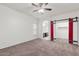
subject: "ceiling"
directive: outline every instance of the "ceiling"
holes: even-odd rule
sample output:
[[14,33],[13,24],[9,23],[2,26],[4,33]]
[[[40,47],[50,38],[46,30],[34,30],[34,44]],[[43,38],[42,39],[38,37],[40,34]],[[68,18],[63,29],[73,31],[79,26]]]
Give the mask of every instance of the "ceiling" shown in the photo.
[[27,14],[37,18],[47,18],[48,16],[48,18],[54,15],[56,15],[69,12],[72,11],[79,10],[79,4],[77,3],[50,3],[45,7],[49,7],[53,9],[51,12],[47,12],[43,14],[40,14],[36,12],[35,13],[31,12],[35,9],[36,9],[34,6],[33,7],[31,3],[4,3],[1,5],[4,5],[8,7],[16,10]]

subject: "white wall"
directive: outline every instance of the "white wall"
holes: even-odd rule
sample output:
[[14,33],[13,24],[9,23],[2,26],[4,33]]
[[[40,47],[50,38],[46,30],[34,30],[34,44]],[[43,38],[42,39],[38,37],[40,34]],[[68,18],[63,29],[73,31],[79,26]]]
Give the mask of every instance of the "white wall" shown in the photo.
[[0,49],[3,48],[18,44],[19,43],[25,42],[33,39],[37,38],[37,32],[35,35],[33,32],[33,24],[37,24],[37,23],[36,19],[32,17],[27,14],[24,14],[20,12],[18,12],[9,8],[2,5],[0,5]]

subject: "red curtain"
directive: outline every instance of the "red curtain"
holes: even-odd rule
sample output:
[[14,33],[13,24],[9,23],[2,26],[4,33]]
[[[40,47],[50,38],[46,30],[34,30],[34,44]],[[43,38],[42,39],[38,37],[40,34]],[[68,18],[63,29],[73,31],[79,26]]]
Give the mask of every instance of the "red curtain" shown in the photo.
[[72,44],[73,44],[73,19],[71,18],[69,18],[69,43]]
[[50,36],[52,42],[54,39],[54,30],[53,21],[51,21],[50,24]]

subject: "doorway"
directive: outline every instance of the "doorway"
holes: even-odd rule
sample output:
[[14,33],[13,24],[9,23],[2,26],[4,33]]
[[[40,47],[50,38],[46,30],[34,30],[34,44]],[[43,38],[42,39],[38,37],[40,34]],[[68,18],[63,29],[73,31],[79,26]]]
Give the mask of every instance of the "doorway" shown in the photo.
[[68,21],[60,21],[58,22],[57,22],[53,25],[55,25],[54,29],[55,27],[55,34],[56,40],[63,40],[67,42],[68,42],[68,27],[69,29],[68,25]]
[[42,38],[45,40],[50,40],[50,37],[49,30],[50,32],[49,27],[50,29],[49,24],[50,24],[49,21],[45,20],[44,22],[43,20],[42,27],[42,34],[43,34]]

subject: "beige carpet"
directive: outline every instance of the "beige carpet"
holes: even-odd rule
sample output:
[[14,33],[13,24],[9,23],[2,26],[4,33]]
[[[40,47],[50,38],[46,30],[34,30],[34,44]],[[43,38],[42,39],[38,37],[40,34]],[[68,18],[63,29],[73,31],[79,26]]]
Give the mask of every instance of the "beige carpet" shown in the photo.
[[39,39],[35,39],[37,40],[34,40],[20,44],[19,44],[15,46],[13,46],[8,48],[0,49],[0,55],[3,56],[75,56],[79,55],[79,47],[75,45],[72,45],[65,42],[67,41],[60,39],[55,40],[57,41],[52,41]]

